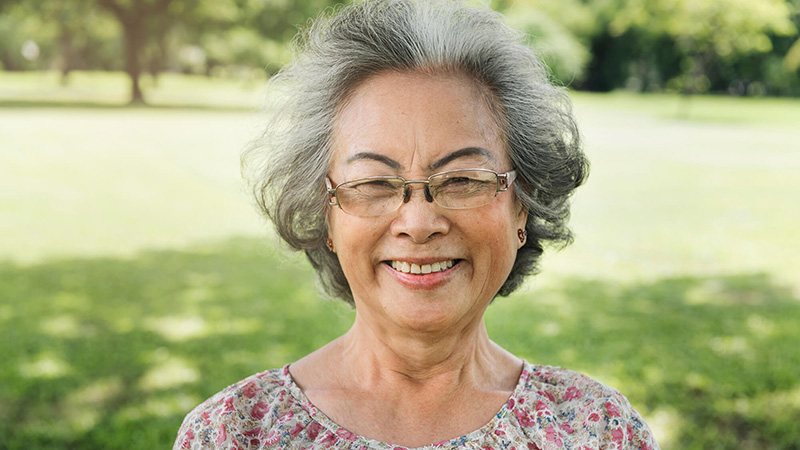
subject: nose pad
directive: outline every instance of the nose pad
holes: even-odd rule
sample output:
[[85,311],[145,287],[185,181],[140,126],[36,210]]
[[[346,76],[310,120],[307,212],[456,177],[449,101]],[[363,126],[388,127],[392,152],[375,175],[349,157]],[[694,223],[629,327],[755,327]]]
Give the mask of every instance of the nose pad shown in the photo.
[[[403,203],[409,203],[411,196],[411,192],[410,185],[406,185],[404,188],[404,192]],[[433,202],[433,198],[430,192],[429,186],[426,184],[424,187],[424,193],[426,201],[430,203]]]

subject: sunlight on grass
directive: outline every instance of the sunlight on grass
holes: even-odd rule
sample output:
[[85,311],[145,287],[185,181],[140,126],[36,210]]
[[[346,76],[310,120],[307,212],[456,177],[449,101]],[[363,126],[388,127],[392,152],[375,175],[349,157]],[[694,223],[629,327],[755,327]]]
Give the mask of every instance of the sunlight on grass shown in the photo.
[[123,385],[119,377],[109,377],[111,378],[100,379],[93,382],[87,386],[72,393],[67,396],[64,401],[63,409],[70,412],[67,419],[70,426],[75,430],[80,432],[84,432],[91,429],[99,423],[104,409],[111,401],[123,394]]
[[674,408],[665,408],[663,409],[658,409],[647,415],[643,416],[648,425],[653,433],[662,449],[676,448],[676,437],[680,435],[680,431],[682,427],[682,422],[680,414]]
[[173,357],[150,368],[139,381],[139,389],[149,392],[159,390],[165,390],[196,382],[200,377],[198,369],[183,358]]
[[[14,72],[0,71],[0,106],[5,105],[16,107],[39,103],[43,103],[49,106],[66,106],[76,104],[93,107],[125,106],[130,100],[130,80],[124,72],[93,72],[75,71],[71,73],[69,85],[65,86],[60,85],[60,73],[56,71],[36,72]],[[239,110],[254,110],[261,105],[263,98],[263,86],[266,80],[255,78],[240,80],[225,78],[213,78],[164,73],[156,81],[148,74],[144,74],[141,81],[147,103],[156,106],[171,106],[185,108],[227,108]]]
[[162,419],[175,416],[191,409],[198,404],[201,399],[191,396],[183,394],[175,394],[171,395],[156,395],[149,397],[140,405],[133,406],[124,408],[116,414],[117,419],[122,422],[134,422],[139,421],[145,418],[157,418]]
[[65,338],[75,338],[81,335],[81,329],[79,321],[73,316],[69,315],[62,315],[60,316],[48,318],[43,320],[40,326],[43,333],[51,336]]
[[166,339],[170,341],[184,341],[189,339],[208,335],[208,327],[205,320],[201,316],[183,317],[172,316],[174,317],[150,318],[144,318],[145,328],[158,333]]
[[25,378],[35,378],[52,379],[59,378],[71,373],[73,370],[70,364],[62,358],[48,351],[46,351],[37,355],[29,361],[21,363],[19,367],[20,374]]

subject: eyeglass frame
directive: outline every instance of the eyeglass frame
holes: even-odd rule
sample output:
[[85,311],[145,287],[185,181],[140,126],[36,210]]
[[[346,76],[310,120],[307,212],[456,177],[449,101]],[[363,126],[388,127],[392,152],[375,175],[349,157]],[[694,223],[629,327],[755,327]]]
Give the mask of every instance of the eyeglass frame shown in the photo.
[[[510,170],[504,173],[499,173],[493,170],[480,168],[472,168],[468,169],[458,169],[435,173],[431,175],[425,180],[407,180],[400,176],[378,176],[358,178],[340,183],[333,187],[331,178],[326,177],[326,186],[328,195],[335,201],[329,200],[328,206],[338,206],[344,213],[358,217],[378,217],[396,211],[404,203],[410,202],[410,190],[407,186],[411,184],[425,184],[424,192],[426,200],[430,203],[434,203],[445,209],[452,210],[460,210],[477,208],[486,204],[465,208],[453,208],[444,206],[434,199],[429,189],[430,183],[430,179],[434,177],[451,173],[467,171],[476,171],[493,173],[496,177],[497,183],[497,188],[493,196],[496,197],[498,193],[507,191],[517,177],[517,173],[515,169]],[[361,216],[350,213],[344,210],[339,202],[338,195],[338,190],[342,185],[359,181],[380,180],[383,179],[399,179],[403,181],[403,201],[398,205],[397,209],[373,216]]]

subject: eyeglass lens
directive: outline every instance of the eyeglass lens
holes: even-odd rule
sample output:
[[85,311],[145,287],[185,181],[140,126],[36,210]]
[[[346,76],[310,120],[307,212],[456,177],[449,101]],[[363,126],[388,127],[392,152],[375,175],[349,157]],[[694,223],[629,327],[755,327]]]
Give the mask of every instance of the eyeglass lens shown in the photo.
[[[390,213],[399,208],[406,197],[411,185],[419,182],[408,182],[399,177],[374,177],[370,178],[355,180],[339,185],[336,190],[336,198],[339,205],[344,212],[352,215],[369,217]],[[426,187],[435,202],[443,208],[452,209],[465,209],[479,207],[490,203],[498,191],[498,175],[494,172],[486,170],[458,170],[434,175],[429,178]]]

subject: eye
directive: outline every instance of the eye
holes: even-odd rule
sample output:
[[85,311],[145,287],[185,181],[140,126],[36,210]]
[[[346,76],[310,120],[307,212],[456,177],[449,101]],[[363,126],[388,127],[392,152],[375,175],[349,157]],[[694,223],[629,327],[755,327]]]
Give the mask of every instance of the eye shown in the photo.
[[460,194],[476,192],[482,190],[489,184],[484,180],[467,176],[456,176],[442,181],[442,182],[438,188],[438,190],[446,194],[452,194],[456,193]]
[[458,199],[464,199],[478,197],[492,193],[496,190],[496,176],[491,172],[468,170],[444,174],[437,180],[431,183],[435,185],[432,189],[432,193],[437,196],[442,196],[451,200]]
[[378,197],[384,197],[396,195],[399,191],[398,186],[398,180],[394,179],[368,179],[366,180],[355,181],[342,186],[348,193],[348,195],[373,198]]
[[479,181],[481,180],[477,180],[464,176],[459,176],[457,177],[449,178],[443,181],[441,185],[443,187],[455,187],[460,186],[467,185],[473,182]]

